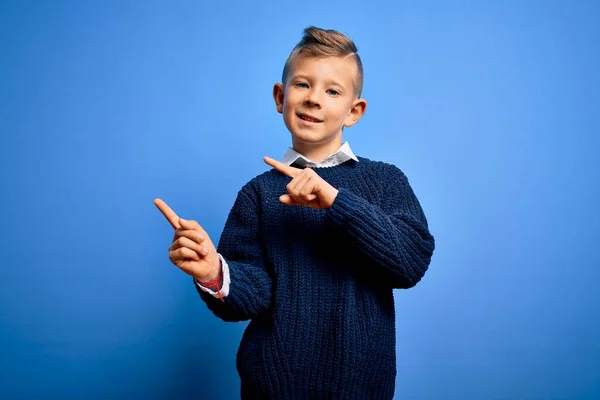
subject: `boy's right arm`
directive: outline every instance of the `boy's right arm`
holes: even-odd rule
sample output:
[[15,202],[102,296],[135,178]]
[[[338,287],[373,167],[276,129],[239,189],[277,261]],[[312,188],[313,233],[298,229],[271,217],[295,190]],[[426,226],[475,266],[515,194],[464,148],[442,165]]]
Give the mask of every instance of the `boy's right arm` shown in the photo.
[[[222,299],[215,290],[211,293],[199,286],[194,279],[194,284],[200,296],[215,315],[225,321],[240,321],[254,318],[268,310],[271,304],[272,290],[272,282],[264,264],[263,253],[260,235],[260,224],[256,194],[249,184],[239,191],[233,207],[230,212],[220,239],[217,251],[221,259],[223,270],[223,286],[221,290]],[[222,292],[226,289],[227,293]]]

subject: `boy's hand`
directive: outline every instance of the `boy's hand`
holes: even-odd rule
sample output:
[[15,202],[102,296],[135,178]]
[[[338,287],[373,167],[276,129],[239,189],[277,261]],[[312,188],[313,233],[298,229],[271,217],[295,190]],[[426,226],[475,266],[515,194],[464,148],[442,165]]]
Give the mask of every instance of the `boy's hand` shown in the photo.
[[169,249],[169,258],[173,264],[177,266],[186,273],[194,277],[201,282],[211,282],[219,279],[221,271],[220,260],[215,247],[208,235],[196,221],[192,220],[186,220],[179,218],[175,212],[161,199],[155,199],[154,203],[166,218],[175,230],[173,242]]
[[331,207],[339,191],[332,186],[323,179],[311,168],[299,169],[289,166],[268,157],[264,157],[265,164],[266,163],[285,175],[293,178],[286,188],[289,194],[281,195],[280,202],[290,205],[300,205],[318,209],[327,209]]

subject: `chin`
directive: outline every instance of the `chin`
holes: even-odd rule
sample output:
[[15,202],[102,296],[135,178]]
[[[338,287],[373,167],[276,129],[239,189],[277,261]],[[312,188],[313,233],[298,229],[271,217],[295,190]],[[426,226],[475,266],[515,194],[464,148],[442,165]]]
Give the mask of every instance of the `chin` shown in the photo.
[[294,139],[300,142],[308,144],[316,144],[320,143],[327,142],[328,136],[321,133],[302,130],[292,130],[291,133]]
[[342,132],[336,133],[332,133],[324,132],[324,126],[320,126],[306,127],[296,123],[293,121],[284,121],[287,128],[294,140],[304,144],[316,144],[327,143],[335,139]]

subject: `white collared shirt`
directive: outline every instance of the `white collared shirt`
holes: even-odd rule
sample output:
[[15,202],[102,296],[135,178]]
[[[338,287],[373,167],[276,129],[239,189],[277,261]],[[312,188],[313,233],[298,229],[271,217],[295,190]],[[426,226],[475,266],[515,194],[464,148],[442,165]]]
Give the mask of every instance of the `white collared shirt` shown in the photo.
[[[281,162],[287,165],[291,165],[296,162],[307,167],[331,167],[339,165],[351,159],[358,162],[359,160],[352,151],[348,142],[343,142],[340,148],[334,153],[328,156],[321,163],[316,163],[289,147],[285,153]],[[197,281],[196,282],[201,289],[206,292],[217,298],[221,297],[225,297],[229,294],[230,278],[228,264],[222,255],[218,253],[223,270],[223,285],[219,293],[203,286]]]
[[344,142],[336,152],[328,156],[320,163],[316,163],[296,151],[290,147],[284,155],[282,163],[290,165],[297,161],[301,161],[303,166],[314,168],[315,167],[330,167],[339,165],[351,159],[358,162],[358,159],[352,151],[348,143],[349,142]]

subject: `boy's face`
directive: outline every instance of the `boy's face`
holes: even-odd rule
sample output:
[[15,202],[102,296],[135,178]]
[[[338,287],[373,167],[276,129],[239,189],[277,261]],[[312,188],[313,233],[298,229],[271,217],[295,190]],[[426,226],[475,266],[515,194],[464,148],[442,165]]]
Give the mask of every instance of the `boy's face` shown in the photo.
[[352,57],[321,57],[317,58],[298,56],[292,61],[287,78],[287,82],[275,84],[273,94],[278,112],[282,114],[286,126],[293,136],[294,141],[305,146],[323,146],[330,143],[335,146],[340,146],[343,126],[350,127],[360,119],[366,108],[366,100],[358,99],[354,91],[354,85],[358,67]]

